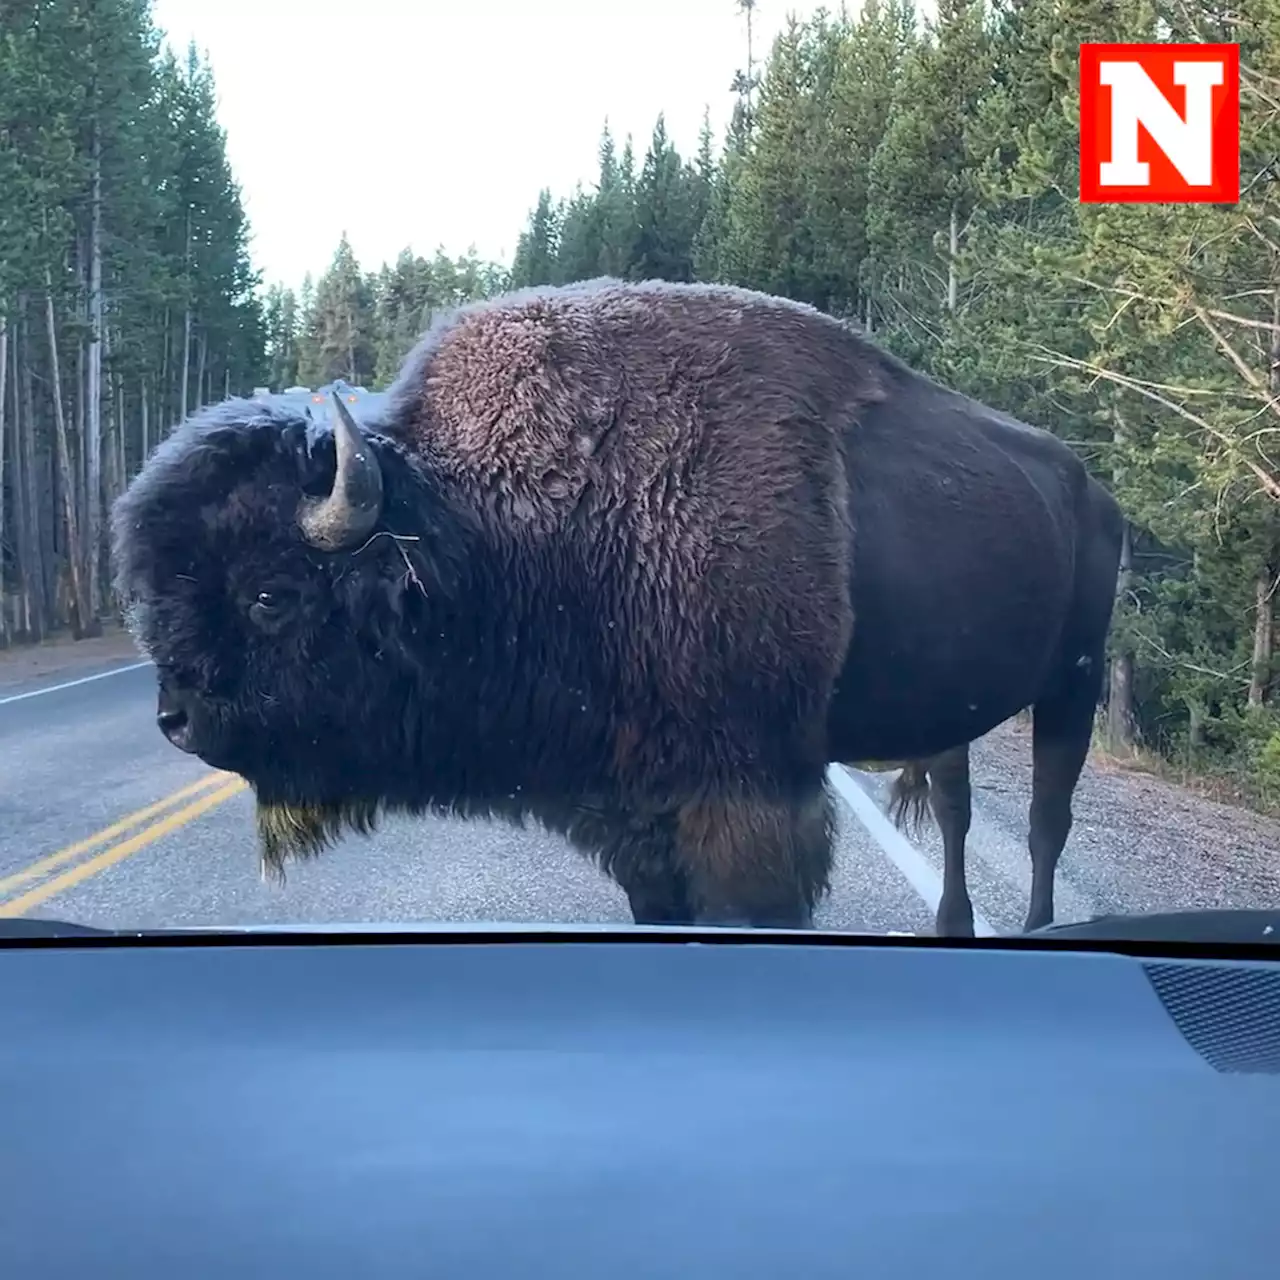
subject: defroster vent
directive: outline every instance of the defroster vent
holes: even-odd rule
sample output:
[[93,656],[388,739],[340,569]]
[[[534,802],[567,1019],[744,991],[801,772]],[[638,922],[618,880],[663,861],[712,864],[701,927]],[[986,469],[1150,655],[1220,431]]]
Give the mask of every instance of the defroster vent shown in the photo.
[[1143,966],[1154,990],[1182,1034],[1197,1052],[1217,1071],[1280,1074],[1280,972],[1261,968],[1220,966],[1212,964],[1148,963]]

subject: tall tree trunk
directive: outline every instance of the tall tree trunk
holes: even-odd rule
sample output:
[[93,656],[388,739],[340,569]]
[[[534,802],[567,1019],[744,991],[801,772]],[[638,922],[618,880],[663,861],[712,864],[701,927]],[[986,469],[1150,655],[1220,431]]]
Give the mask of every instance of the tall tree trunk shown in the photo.
[[[88,490],[87,474],[88,454],[84,444],[87,437],[86,424],[86,408],[89,395],[89,373],[86,336],[91,322],[88,306],[89,292],[89,257],[86,251],[86,237],[83,230],[78,230],[75,243],[76,271],[78,289],[75,306],[75,317],[79,323],[80,336],[74,344],[74,414],[71,437],[73,445],[73,462],[77,491],[77,510],[83,511],[85,496]],[[81,532],[82,538],[87,538],[88,526],[82,523]],[[81,547],[82,554],[88,555],[87,540]]]
[[171,309],[166,307],[164,311],[163,324],[163,339],[161,357],[161,364],[157,389],[156,408],[157,416],[163,418],[167,416],[171,400],[172,379],[171,368],[172,335],[173,321]]
[[[33,378],[30,359],[30,328],[25,297],[20,295],[15,346],[15,425],[19,447],[15,458],[23,509],[20,516],[19,533],[23,583],[23,606],[22,629],[28,640],[37,641],[44,637],[47,620],[47,600],[37,460]],[[21,388],[21,412],[16,412]]]
[[[1113,645],[1107,705],[1107,736],[1109,749],[1117,753],[1131,751],[1137,740],[1134,698],[1134,654],[1130,645]],[[1116,589],[1116,606],[1119,611],[1133,590],[1134,578],[1132,563],[1132,531],[1127,519],[1123,527],[1120,563]],[[1113,405],[1113,443],[1122,447],[1126,438],[1124,421],[1119,409]],[[1113,483],[1118,487],[1124,479],[1124,466],[1116,465],[1113,469]]]
[[[1270,687],[1274,637],[1274,596],[1277,583],[1277,562],[1280,558],[1280,549],[1273,544],[1266,564],[1261,566],[1255,579],[1255,621],[1251,676],[1248,694],[1248,705],[1261,706],[1266,702]],[[1280,289],[1273,292],[1273,320],[1269,356],[1269,389],[1273,397],[1280,399]]]
[[111,496],[113,502],[124,490],[128,480],[126,440],[126,402],[123,376],[119,375],[114,378],[116,387],[115,406],[115,474]]
[[[1132,750],[1136,740],[1134,709],[1134,662],[1132,650],[1126,645],[1123,650],[1116,652],[1112,658],[1107,706],[1107,732],[1109,748],[1114,752]],[[1120,565],[1117,587],[1118,600],[1124,600],[1133,587],[1131,526],[1125,521],[1123,530]]]
[[[192,326],[192,306],[189,294],[184,307],[183,335],[181,360],[180,403],[178,419],[184,419],[189,411],[190,346]],[[185,283],[189,292],[190,286],[191,235],[191,209],[188,205],[186,220],[186,236],[184,253],[185,275]]]
[[8,382],[10,390],[11,411],[9,417],[12,444],[11,457],[12,473],[10,526],[12,530],[15,567],[15,587],[11,604],[11,633],[15,638],[24,635],[25,563],[24,558],[26,522],[21,417],[19,364],[22,332],[22,319],[25,302],[23,294],[19,291],[15,296],[10,329]]
[[148,412],[148,379],[144,374],[140,380],[140,416],[141,446],[140,465],[145,463],[150,451],[150,442]]
[[[62,504],[56,445],[51,430],[39,432],[35,439],[36,455],[36,473],[39,483],[38,506],[42,564],[44,571],[43,596],[46,612],[44,626],[47,631],[70,625],[72,614],[70,580],[62,544],[66,536],[64,522],[61,517]],[[42,381],[47,390],[48,382],[46,377]],[[33,409],[32,422],[38,419]]]
[[1187,768],[1194,768],[1205,744],[1205,731],[1204,727],[1205,713],[1203,706],[1197,701],[1188,703],[1188,718],[1186,764]]
[[207,334],[202,326],[198,344],[198,356],[196,386],[196,402],[193,408],[199,408],[208,402],[209,397],[207,393],[207,353],[208,341]]
[[753,23],[753,16],[756,0],[738,0],[738,8],[746,17],[746,39],[747,67],[742,100],[744,125],[747,132],[751,130],[753,121],[754,89],[755,85]]
[[1260,707],[1265,702],[1270,685],[1274,622],[1273,599],[1274,575],[1270,565],[1264,565],[1255,576],[1255,618],[1251,674],[1247,698],[1248,706]]
[[4,299],[0,297],[0,647],[9,644],[9,615],[7,593],[5,587],[5,568],[4,549],[6,542],[5,468],[7,451],[6,402],[8,359],[8,330]]
[[946,304],[948,312],[954,313],[957,307],[958,295],[958,274],[957,269],[958,247],[958,211],[954,202],[950,208],[949,233],[948,279]]
[[62,489],[66,534],[67,558],[73,614],[72,625],[76,639],[89,635],[93,616],[87,595],[85,578],[81,570],[75,492],[67,429],[62,397],[56,322],[51,271],[45,267],[45,316],[50,366],[51,396],[53,407],[59,476]]
[[182,361],[180,381],[180,402],[177,417],[180,421],[185,418],[191,410],[190,401],[190,373],[191,337],[193,320],[191,306],[185,307],[182,344]]
[[102,465],[102,363],[104,332],[104,304],[102,283],[102,155],[100,118],[95,106],[91,127],[91,169],[89,271],[89,321],[85,435],[83,447],[86,459],[84,504],[86,581],[83,598],[73,580],[73,591],[79,608],[83,600],[88,602],[94,615],[81,615],[82,626],[90,630],[100,602],[99,571],[102,547],[102,502],[103,488]]

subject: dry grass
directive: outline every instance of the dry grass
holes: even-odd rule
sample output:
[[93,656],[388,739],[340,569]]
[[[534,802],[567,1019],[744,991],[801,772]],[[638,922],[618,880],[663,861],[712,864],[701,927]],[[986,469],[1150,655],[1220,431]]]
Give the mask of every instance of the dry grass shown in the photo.
[[1145,775],[1173,784],[1201,797],[1268,816],[1280,817],[1280,806],[1266,802],[1238,776],[1227,771],[1210,769],[1196,770],[1172,762],[1144,748],[1136,747],[1124,752],[1113,752],[1096,739],[1089,758],[1100,770]]
[[[1095,729],[1089,757],[1090,764],[1102,774],[1138,775],[1159,780],[1216,803],[1231,806],[1269,817],[1280,817],[1280,805],[1266,803],[1240,776],[1224,769],[1207,768],[1195,770],[1173,762],[1144,747],[1117,752],[1107,748],[1100,723]],[[1032,713],[1027,709],[1014,716],[1009,725],[1019,735],[1031,731]]]
[[37,644],[17,645],[0,650],[0,689],[48,678],[64,677],[71,679],[83,670],[142,660],[129,632],[117,625],[104,627],[104,635],[77,641],[66,635],[61,635]]
[[[1271,906],[1280,900],[1280,818],[1261,811],[1228,779],[1196,776],[1140,751],[1120,759],[1097,746],[1090,754],[1073,797],[1074,823],[1064,863],[1101,912]],[[973,772],[982,822],[1025,838],[1032,784],[1031,734],[1014,719],[973,745]]]

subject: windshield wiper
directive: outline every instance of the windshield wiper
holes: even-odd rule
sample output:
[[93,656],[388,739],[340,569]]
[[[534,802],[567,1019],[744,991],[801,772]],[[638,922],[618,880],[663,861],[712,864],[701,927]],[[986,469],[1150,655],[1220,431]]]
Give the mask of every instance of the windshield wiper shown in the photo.
[[1103,915],[1083,921],[1048,925],[1026,936],[1073,940],[1091,940],[1125,942],[1236,944],[1280,944],[1280,910],[1228,909]]
[[[1197,943],[1232,945],[1280,944],[1280,910],[1218,910],[1099,915],[1087,920],[1052,924],[1026,934],[1003,935],[1010,938],[1110,941],[1114,942]],[[232,928],[158,929],[109,929],[62,920],[22,917],[0,918],[0,941],[29,939],[34,940],[82,937],[116,937],[171,936],[178,934],[251,936],[256,933],[327,932],[326,926],[240,926]],[[548,925],[550,931],[574,932],[590,938],[596,930],[585,926],[570,926],[567,931]],[[460,925],[460,930],[485,932],[484,925]],[[378,927],[356,926],[356,932],[378,934]],[[538,926],[514,926],[520,930],[538,931]],[[455,926],[444,926],[443,932],[455,932]]]
[[0,940],[13,939],[39,939],[84,936],[115,936],[118,931],[58,920],[22,917],[0,918]]

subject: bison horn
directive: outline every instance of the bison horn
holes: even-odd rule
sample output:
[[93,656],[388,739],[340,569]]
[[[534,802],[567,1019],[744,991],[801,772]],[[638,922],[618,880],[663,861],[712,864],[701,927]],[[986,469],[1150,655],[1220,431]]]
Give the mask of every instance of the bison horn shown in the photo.
[[331,493],[323,498],[304,498],[299,511],[298,522],[305,540],[310,544],[325,551],[337,551],[349,548],[367,537],[374,529],[381,513],[383,498],[383,483],[378,461],[356,422],[335,393],[337,416],[334,429],[336,456],[336,473]]

